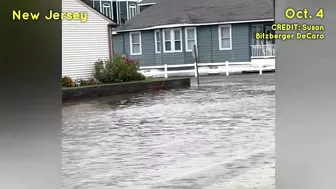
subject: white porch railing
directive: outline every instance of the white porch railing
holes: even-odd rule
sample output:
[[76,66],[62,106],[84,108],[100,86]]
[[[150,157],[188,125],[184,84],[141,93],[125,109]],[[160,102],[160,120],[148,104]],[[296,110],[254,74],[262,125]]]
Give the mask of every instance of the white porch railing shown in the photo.
[[251,51],[252,53],[251,58],[273,58],[277,55],[276,54],[275,44],[267,44],[265,45],[251,45]]
[[[222,63],[198,63],[198,71],[199,75],[217,74],[224,73],[228,76],[231,73],[237,73],[246,71],[255,72],[259,72],[259,74],[263,74],[263,71],[271,71],[275,70],[275,64],[271,63],[272,64],[266,64],[263,62],[254,63],[248,62],[226,62]],[[169,75],[174,76],[193,76],[197,77],[197,63],[191,64],[169,65],[166,64],[158,66],[145,66],[139,68],[141,73],[148,77],[163,77],[168,78]],[[169,68],[182,68],[177,70],[169,70]]]

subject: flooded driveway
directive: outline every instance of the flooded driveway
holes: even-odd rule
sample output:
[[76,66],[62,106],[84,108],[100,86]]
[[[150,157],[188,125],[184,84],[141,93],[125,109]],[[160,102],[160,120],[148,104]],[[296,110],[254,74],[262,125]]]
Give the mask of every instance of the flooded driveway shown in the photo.
[[186,89],[159,91],[148,94],[134,94],[66,104],[63,107],[63,189],[228,189],[243,188],[274,189],[274,169],[275,145],[274,141],[275,93],[275,75],[243,75],[201,78],[201,85],[197,87],[194,80],[192,87]]

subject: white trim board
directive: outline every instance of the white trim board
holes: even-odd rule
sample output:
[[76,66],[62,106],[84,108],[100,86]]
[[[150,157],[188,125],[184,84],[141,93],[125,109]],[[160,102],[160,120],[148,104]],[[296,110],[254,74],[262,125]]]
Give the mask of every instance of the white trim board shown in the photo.
[[[218,38],[219,46],[219,50],[232,50],[232,26],[230,25],[219,25],[218,28]],[[222,42],[221,29],[223,28],[229,28],[229,32],[230,46],[229,48],[222,48]]]
[[157,3],[139,3],[138,6],[140,6],[153,5]]
[[[162,37],[163,49],[163,53],[172,53],[183,52],[183,43],[182,28],[169,28],[171,29],[166,29],[162,30]],[[180,34],[180,48],[182,49],[178,50],[174,50],[176,49],[175,46],[175,30],[178,30]],[[169,31],[170,32],[170,36],[171,50],[168,50],[167,52],[165,44],[166,42],[165,35],[165,31]]]
[[[155,53],[157,54],[161,53],[162,49],[162,42],[161,31],[159,30],[155,30],[154,33],[154,37],[155,41],[154,39],[155,43]],[[160,44],[160,48],[159,52],[157,49],[158,49],[157,43],[159,42],[160,43],[159,46]],[[159,35],[159,40],[157,37],[157,32]]]
[[[131,32],[129,33],[130,49],[130,55],[142,55],[142,43],[141,36],[141,32]],[[139,46],[140,50],[139,48],[140,52],[138,53],[133,53],[133,47],[132,34],[138,34],[139,36],[139,44],[140,48]]]
[[118,32],[124,32],[141,31],[147,30],[162,29],[179,27],[184,27],[201,26],[219,25],[235,24],[244,23],[262,22],[265,22],[274,21],[274,19],[265,19],[261,20],[255,20],[237,21],[220,22],[206,23],[188,24],[173,24],[156,26],[144,28],[135,29],[123,30],[115,31]]
[[186,27],[184,31],[185,35],[185,52],[191,52],[194,50],[192,49],[188,49],[188,35],[187,30],[191,30],[190,29],[194,30],[194,39],[196,47],[198,46],[197,39],[197,28],[195,27]]

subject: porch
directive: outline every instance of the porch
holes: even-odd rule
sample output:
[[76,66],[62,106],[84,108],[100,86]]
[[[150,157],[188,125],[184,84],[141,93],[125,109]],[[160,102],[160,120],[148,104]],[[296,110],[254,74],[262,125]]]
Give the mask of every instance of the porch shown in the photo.
[[269,58],[275,58],[276,54],[276,48],[275,44],[267,44],[263,45],[251,45],[251,59]]
[[256,59],[274,59],[276,55],[276,51],[275,40],[273,39],[264,39],[266,38],[261,39],[257,39],[256,36],[257,33],[270,34],[275,34],[274,30],[272,30],[272,26],[275,22],[266,22],[264,23],[252,24],[251,27],[251,41],[250,45],[251,49],[251,60]]

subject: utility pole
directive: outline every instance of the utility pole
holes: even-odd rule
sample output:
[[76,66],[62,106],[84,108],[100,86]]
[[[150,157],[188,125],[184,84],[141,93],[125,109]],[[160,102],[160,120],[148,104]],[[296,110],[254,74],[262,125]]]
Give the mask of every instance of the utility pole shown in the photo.
[[198,63],[198,50],[196,45],[194,45],[193,48],[193,55],[195,63],[196,74],[197,82],[198,86],[200,84],[199,79]]

